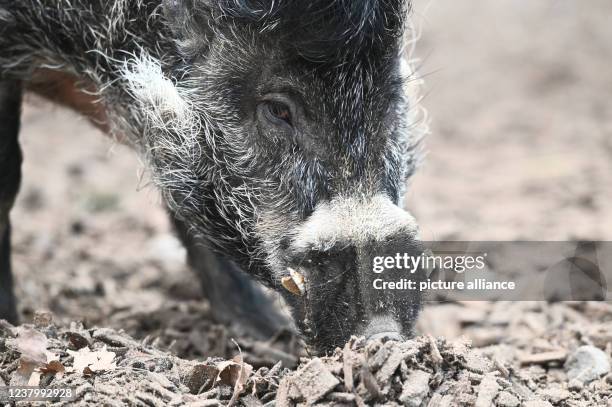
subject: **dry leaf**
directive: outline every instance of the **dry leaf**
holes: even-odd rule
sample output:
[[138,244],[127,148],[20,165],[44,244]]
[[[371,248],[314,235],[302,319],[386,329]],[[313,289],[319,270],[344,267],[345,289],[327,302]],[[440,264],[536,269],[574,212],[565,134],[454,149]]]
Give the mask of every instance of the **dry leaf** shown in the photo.
[[113,370],[117,367],[113,360],[116,356],[114,352],[110,352],[106,350],[106,345],[100,351],[92,351],[88,348],[83,348],[77,351],[66,351],[74,357],[73,367],[71,370],[88,376],[98,372]]
[[211,389],[215,385],[219,372],[219,371],[215,366],[203,364],[199,364],[192,367],[188,374],[185,376],[184,381],[192,394],[197,394]]
[[70,331],[66,333],[66,336],[70,342],[71,348],[78,350],[87,346],[89,346],[89,342],[88,339],[79,333]]
[[55,375],[58,379],[63,377],[63,376],[65,372],[65,368],[59,360],[51,360],[45,366],[38,369],[41,373],[50,373]]
[[40,377],[40,373],[47,374],[54,374],[59,378],[63,377],[65,370],[64,366],[62,364],[59,360],[59,356],[54,353],[49,351],[45,351],[46,363],[42,366],[38,366],[34,373],[38,373]]
[[253,369],[251,365],[243,362],[239,359],[234,358],[234,360],[229,360],[218,363],[216,367],[219,371],[216,381],[234,387],[237,383],[241,386],[245,385]]
[[[240,394],[244,391],[246,383],[252,371],[252,366],[244,362],[241,353],[235,356],[232,361],[221,362],[218,366],[220,371],[219,376],[222,382],[233,386],[233,395],[228,403],[228,407],[233,407],[236,403]],[[240,352],[241,352],[240,348],[236,342],[234,341]]]

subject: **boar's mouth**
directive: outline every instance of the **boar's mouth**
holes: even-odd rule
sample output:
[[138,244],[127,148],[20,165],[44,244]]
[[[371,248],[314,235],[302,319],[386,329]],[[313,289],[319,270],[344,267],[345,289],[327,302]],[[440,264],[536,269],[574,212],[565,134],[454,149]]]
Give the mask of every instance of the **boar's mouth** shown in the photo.
[[322,352],[333,350],[337,346],[342,346],[352,335],[365,336],[371,339],[389,339],[400,340],[410,335],[420,304],[420,297],[412,292],[394,293],[372,289],[372,280],[378,276],[372,270],[372,256],[409,252],[414,253],[420,250],[417,225],[410,214],[392,203],[387,196],[377,195],[369,198],[340,198],[321,204],[308,219],[295,228],[290,242],[275,248],[275,255],[269,260],[274,266],[277,289],[282,293],[291,308],[296,324],[315,351]]

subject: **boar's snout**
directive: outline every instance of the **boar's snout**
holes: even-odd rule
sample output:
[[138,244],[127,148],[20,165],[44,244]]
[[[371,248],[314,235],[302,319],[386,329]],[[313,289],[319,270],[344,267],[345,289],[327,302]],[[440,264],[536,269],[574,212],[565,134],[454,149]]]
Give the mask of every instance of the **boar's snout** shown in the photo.
[[295,319],[299,327],[317,351],[329,351],[344,344],[352,335],[362,335],[369,339],[399,340],[410,335],[420,304],[420,296],[415,291],[378,290],[374,288],[373,281],[381,276],[373,271],[373,258],[379,256],[393,256],[397,253],[409,253],[417,256],[421,249],[417,236],[417,225],[411,215],[391,202],[389,198],[379,195],[368,198],[342,198],[321,204],[299,229],[288,246],[284,258],[286,269],[282,279],[286,299],[292,307]]
[[370,341],[379,340],[386,341],[391,340],[400,341],[404,338],[401,333],[402,329],[395,319],[388,316],[380,316],[378,317],[374,317],[367,326],[363,333],[367,340]]

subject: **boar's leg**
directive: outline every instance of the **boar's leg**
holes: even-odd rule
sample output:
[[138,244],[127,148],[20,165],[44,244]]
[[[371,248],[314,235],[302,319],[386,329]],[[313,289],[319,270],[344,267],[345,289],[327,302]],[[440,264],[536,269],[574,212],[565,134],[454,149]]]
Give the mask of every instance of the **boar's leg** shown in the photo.
[[177,231],[187,250],[189,265],[199,277],[204,296],[209,300],[214,317],[218,322],[230,324],[244,333],[258,339],[268,339],[281,330],[290,326],[290,321],[280,310],[278,296],[265,292],[261,284],[253,279],[231,260],[227,259],[207,248],[188,233],[185,224],[173,218]]
[[17,323],[17,317],[15,301],[13,289],[10,253],[11,249],[9,213],[12,207],[19,188],[21,173],[21,152],[18,142],[21,100],[21,84],[15,81],[5,80],[0,77],[0,319],[5,319],[12,323]]

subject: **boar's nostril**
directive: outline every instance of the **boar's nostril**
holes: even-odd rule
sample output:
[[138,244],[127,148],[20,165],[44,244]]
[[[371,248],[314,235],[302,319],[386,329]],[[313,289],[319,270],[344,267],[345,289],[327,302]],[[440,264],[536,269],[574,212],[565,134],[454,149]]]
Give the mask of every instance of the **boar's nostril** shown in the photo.
[[390,316],[375,316],[364,330],[363,334],[368,341],[377,340],[391,340],[400,341],[403,339],[400,332],[402,327]]
[[370,335],[367,339],[369,341],[373,341],[378,340],[387,341],[391,340],[396,341],[401,341],[402,339],[400,333],[394,331],[390,331],[388,332],[381,332],[374,334]]

